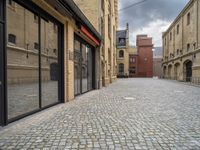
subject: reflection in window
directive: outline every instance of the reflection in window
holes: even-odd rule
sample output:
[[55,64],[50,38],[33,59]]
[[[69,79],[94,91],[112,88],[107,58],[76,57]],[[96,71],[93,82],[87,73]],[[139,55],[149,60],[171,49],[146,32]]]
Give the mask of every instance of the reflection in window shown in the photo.
[[88,87],[87,83],[88,83],[87,77],[88,71],[88,67],[87,69],[88,65],[88,50],[85,44],[82,44],[82,90],[83,94],[85,91],[86,93],[88,89],[87,85]]
[[8,42],[15,44],[16,44],[16,36],[12,34],[9,34],[8,37]]
[[[29,112],[39,109],[39,65],[38,59],[39,60],[38,52],[35,52],[33,46],[35,42],[39,43],[38,38],[38,33],[39,29],[37,24],[32,24],[34,18],[34,14],[16,3],[17,12],[12,10],[13,9],[7,8],[7,32],[8,36],[7,55],[7,80],[8,84],[7,88],[8,94],[8,119],[10,119]],[[16,44],[12,48],[9,44],[10,43]],[[9,1],[9,4],[12,4],[12,1]],[[17,44],[16,41],[16,36],[17,38]],[[27,44],[29,46],[27,49]],[[27,55],[29,56],[27,59]]]
[[44,107],[55,103],[58,102],[58,80],[59,76],[58,61],[58,57],[59,56],[55,55],[56,51],[58,48],[58,32],[59,31],[55,32],[55,28],[57,28],[57,25],[54,23],[50,21],[48,21],[48,22],[42,19],[41,20],[41,53],[42,51],[41,61],[42,87],[42,107]]
[[39,50],[39,44],[35,42],[34,45],[34,49]]

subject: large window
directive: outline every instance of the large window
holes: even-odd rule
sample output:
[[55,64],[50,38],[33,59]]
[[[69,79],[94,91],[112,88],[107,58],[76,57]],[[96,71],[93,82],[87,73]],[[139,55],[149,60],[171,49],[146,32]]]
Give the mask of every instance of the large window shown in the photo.
[[34,111],[40,110],[42,108],[55,104],[59,102],[59,96],[58,92],[60,77],[60,71],[59,67],[60,62],[58,57],[59,53],[59,33],[57,29],[55,32],[55,25],[56,29],[60,28],[60,24],[51,20],[47,18],[44,19],[39,16],[31,11],[12,1],[12,3],[15,7],[15,10],[12,9],[8,2],[7,11],[7,51],[7,86],[8,108],[8,120]]
[[74,84],[74,94],[77,95],[84,93],[93,89],[93,71],[94,73],[93,64],[93,52],[94,54],[92,47],[78,37],[75,38],[74,45],[75,48],[74,53],[74,79],[75,77]]

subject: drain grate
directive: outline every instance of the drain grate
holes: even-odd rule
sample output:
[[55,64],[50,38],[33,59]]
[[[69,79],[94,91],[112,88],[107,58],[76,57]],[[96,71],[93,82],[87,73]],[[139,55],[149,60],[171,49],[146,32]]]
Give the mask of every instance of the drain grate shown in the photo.
[[125,100],[136,100],[136,98],[132,97],[124,97]]

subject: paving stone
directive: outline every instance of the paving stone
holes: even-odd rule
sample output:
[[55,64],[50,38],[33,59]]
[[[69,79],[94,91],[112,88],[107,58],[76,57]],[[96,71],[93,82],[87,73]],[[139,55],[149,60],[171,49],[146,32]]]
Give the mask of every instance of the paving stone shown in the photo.
[[[179,150],[200,149],[200,101],[200,88],[179,83],[164,80],[148,79],[137,79],[120,79],[116,82],[105,88],[87,93],[81,96],[76,97],[74,101],[65,104],[61,104],[11,124],[6,127],[0,129],[0,149],[34,149],[53,150],[94,149],[104,149],[102,150],[111,149],[122,150],[131,149],[146,150],[144,149],[152,150],[159,149],[168,150],[175,149]],[[180,89],[183,92],[175,92]]]

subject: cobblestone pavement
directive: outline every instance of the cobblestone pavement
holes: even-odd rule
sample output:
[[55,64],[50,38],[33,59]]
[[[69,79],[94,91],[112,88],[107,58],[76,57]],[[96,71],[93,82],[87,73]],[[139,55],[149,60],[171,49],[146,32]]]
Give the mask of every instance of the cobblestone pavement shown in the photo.
[[164,80],[148,79],[121,79],[108,87],[97,91],[93,91],[76,98],[76,100],[65,104],[61,104],[9,125],[0,131],[0,149],[42,149],[46,150],[50,149],[54,150],[61,149],[92,149],[96,150],[101,149],[105,150],[108,149],[124,150],[133,149],[141,150],[152,149],[152,150],[159,149],[200,150],[200,88]]

